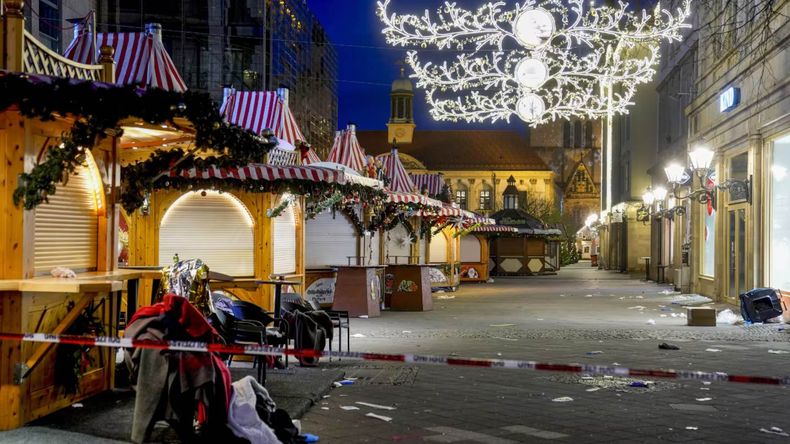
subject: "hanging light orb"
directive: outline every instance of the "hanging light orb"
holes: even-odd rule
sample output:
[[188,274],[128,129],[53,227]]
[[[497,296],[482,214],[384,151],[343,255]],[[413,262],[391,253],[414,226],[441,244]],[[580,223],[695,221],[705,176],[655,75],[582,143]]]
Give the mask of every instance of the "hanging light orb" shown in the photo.
[[531,122],[540,120],[546,109],[545,103],[541,97],[533,93],[527,93],[518,100],[516,108],[517,114],[520,118],[526,122]]
[[525,58],[518,63],[515,70],[515,79],[522,86],[535,89],[541,86],[548,79],[548,68],[543,61],[533,58]]
[[513,23],[513,32],[519,42],[528,49],[536,49],[541,47],[548,43],[556,29],[554,17],[547,10],[540,8],[535,8],[523,11],[518,15]]

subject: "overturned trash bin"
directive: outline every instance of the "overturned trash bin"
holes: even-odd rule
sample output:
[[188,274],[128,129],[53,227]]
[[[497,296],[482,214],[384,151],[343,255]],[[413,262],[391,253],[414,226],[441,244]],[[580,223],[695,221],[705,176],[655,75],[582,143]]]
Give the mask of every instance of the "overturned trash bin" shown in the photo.
[[741,313],[745,321],[755,323],[762,323],[782,315],[783,312],[781,306],[778,291],[770,288],[759,288],[740,295],[741,309]]

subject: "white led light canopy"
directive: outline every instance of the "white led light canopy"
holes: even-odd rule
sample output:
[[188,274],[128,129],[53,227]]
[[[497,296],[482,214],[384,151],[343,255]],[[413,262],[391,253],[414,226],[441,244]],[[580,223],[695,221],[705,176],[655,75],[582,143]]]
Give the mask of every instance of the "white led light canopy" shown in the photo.
[[[427,11],[422,15],[389,13],[388,8],[393,0],[383,0],[378,3],[378,14],[384,25],[383,33],[390,45],[413,48],[406,60],[411,67],[418,87],[425,90],[432,116],[437,120],[478,122],[508,120],[515,114],[534,126],[551,120],[577,117],[594,119],[627,113],[638,85],[652,81],[659,58],[659,44],[663,41],[681,41],[681,29],[691,27],[684,22],[690,14],[690,0],[686,0],[674,13],[657,7],[654,11],[633,12],[625,2],[618,2],[617,7],[597,7],[585,0],[526,0],[508,9],[503,1],[482,4],[477,10],[466,10],[448,1],[434,15]],[[437,61],[433,52],[429,61],[420,60],[419,50],[430,48],[456,51],[452,60]],[[601,92],[604,88],[612,91],[612,97],[603,98]]]

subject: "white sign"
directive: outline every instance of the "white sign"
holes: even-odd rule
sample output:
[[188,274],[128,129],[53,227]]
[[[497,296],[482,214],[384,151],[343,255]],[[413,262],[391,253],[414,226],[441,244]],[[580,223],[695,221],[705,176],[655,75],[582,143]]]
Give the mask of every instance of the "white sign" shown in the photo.
[[740,102],[740,89],[735,87],[729,87],[720,94],[720,112],[727,112],[737,107]]
[[308,299],[312,298],[321,304],[331,304],[334,298],[336,279],[334,278],[322,278],[313,282],[307,289],[306,294]]

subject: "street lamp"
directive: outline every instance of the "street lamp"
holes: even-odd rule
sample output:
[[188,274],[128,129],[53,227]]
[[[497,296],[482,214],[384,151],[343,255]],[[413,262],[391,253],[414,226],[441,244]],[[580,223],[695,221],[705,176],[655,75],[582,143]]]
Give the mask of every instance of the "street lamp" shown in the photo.
[[689,189],[685,195],[681,194],[680,187],[688,181],[684,167],[677,163],[672,163],[665,167],[665,171],[668,181],[673,185],[673,196],[679,200],[684,200],[688,199],[695,200],[702,204],[706,204],[712,200],[716,191],[727,191],[751,204],[753,181],[752,175],[747,180],[729,179],[718,185],[715,179],[716,172],[712,165],[715,152],[703,144],[697,144],[688,154],[690,166],[699,179],[699,187],[695,189],[694,180],[688,183]]

